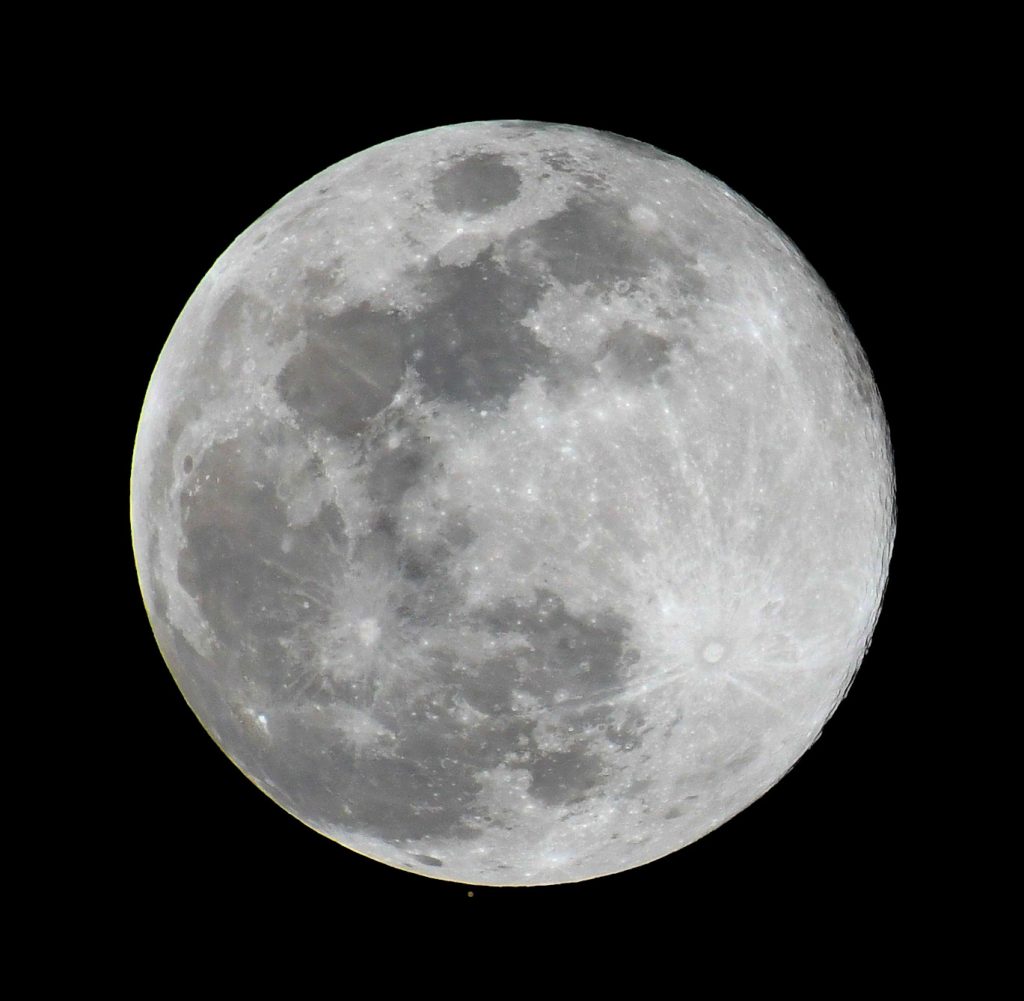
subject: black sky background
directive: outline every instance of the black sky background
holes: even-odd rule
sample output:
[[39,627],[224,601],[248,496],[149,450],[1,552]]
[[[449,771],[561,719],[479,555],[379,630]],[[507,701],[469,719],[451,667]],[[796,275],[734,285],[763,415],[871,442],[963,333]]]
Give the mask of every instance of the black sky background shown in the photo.
[[[922,751],[930,667],[921,660],[920,629],[930,613],[918,590],[933,517],[920,492],[925,460],[915,423],[923,372],[913,349],[925,285],[920,264],[929,196],[921,174],[934,153],[933,122],[944,96],[890,66],[886,77],[837,81],[825,60],[796,70],[784,85],[771,71],[734,89],[678,88],[634,74],[630,84],[555,76],[526,88],[485,80],[403,90],[401,99],[353,100],[345,84],[316,92],[216,77],[194,87],[134,68],[123,85],[105,90],[100,113],[112,127],[104,168],[117,182],[121,276],[129,289],[124,337],[118,346],[118,467],[123,518],[112,544],[112,602],[123,652],[110,669],[104,781],[91,792],[92,842],[88,861],[101,892],[126,914],[149,920],[184,909],[233,924],[265,921],[268,914],[429,915],[490,923],[666,912],[684,925],[708,921],[724,928],[759,923],[806,931],[815,924],[844,928],[869,912],[880,940],[897,942],[902,922],[942,908],[960,866],[935,879],[936,857],[956,858],[956,831],[935,834],[935,778],[944,750]],[[401,872],[338,847],[285,813],[244,777],[207,735],[180,695],[156,647],[137,586],[128,528],[127,489],[134,433],[147,383],[163,342],[192,291],[226,246],[263,211],[311,175],[370,145],[426,128],[465,121],[505,118],[561,122],[608,130],[653,144],[718,177],[767,215],[795,242],[842,304],[867,354],[883,397],[894,446],[900,517],[888,590],[870,651],[848,696],[818,741],[774,789],[717,831],[672,856],[625,873],[573,885],[524,889],[471,887]]]

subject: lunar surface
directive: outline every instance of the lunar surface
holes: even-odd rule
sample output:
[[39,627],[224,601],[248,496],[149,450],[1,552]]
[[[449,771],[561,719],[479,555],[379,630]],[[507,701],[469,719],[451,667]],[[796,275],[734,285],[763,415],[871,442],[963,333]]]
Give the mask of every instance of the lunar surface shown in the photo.
[[404,870],[470,883],[531,885],[576,881],[635,867],[686,846],[735,815],[776,783],[816,739],[861,664],[881,604],[894,532],[893,475],[886,421],[871,371],[843,313],[812,267],[768,219],[713,177],[644,143],[576,127],[512,121],[444,127],[387,142],[334,165],[284,197],[225,250],[189,300],[160,357],[143,407],[132,472],[132,529],[141,586],[158,643],[184,696],[217,743],[270,798],[317,831],[349,848]]

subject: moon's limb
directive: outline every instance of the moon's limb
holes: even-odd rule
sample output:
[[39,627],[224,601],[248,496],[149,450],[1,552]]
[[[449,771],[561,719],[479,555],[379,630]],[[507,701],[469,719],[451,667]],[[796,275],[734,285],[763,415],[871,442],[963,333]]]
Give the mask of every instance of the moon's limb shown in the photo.
[[817,275],[773,224],[715,179],[646,145],[589,130],[517,122],[461,125],[394,140],[333,166],[288,195],[237,239],[201,283],[173,329],[146,396],[133,465],[132,525],[142,588],[159,644],[190,705],[238,766],[281,805],[330,838],[401,868],[471,883],[571,882],[641,864],[692,842],[744,808],[778,780],[816,738],[859,666],[879,609],[893,536],[892,470],[885,419],[871,372],[845,317]]

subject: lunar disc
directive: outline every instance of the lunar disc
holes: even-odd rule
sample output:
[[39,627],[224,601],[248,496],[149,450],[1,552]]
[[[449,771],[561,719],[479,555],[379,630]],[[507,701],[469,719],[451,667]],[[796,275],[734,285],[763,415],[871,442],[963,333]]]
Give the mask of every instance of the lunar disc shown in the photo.
[[635,867],[682,848],[737,814],[777,782],[816,739],[861,664],[880,608],[894,532],[893,473],[886,421],[871,370],[843,312],[809,263],[769,220],[711,175],[643,143],[578,127],[514,121],[462,124],[395,139],[333,165],[284,197],[230,244],[189,299],[160,356],[143,407],[132,468],[132,531],[141,586],[158,644],[185,698],[219,746],[276,803],[327,837],[396,868],[467,883],[532,885],[582,880]]

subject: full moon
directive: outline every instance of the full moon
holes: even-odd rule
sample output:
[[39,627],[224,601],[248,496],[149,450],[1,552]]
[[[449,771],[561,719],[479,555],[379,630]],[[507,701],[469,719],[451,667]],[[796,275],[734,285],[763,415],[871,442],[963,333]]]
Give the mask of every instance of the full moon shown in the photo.
[[399,869],[479,885],[534,885],[579,881],[636,867],[687,846],[734,816],[775,785],[817,738],[854,679],[880,610],[894,534],[894,480],[886,419],[868,362],[841,308],[801,253],[771,222],[719,180],[656,148],[618,135],[563,125],[501,120],[438,128],[382,143],[328,168],[281,199],[229,246],[190,297],[159,358],[142,410],[131,475],[131,526],[142,592],[158,644],[185,698],[217,744],[276,804],[333,841]]

